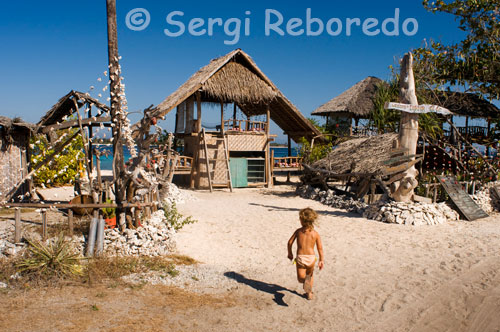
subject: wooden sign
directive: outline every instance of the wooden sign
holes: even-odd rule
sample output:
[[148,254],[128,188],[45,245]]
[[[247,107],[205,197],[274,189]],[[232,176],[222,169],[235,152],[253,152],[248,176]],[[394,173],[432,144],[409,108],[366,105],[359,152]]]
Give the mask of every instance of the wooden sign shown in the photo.
[[453,113],[447,109],[436,105],[422,104],[424,105],[414,105],[398,103],[390,102],[386,102],[384,106],[386,110],[387,109],[392,109],[401,111],[409,113],[414,113],[419,114],[432,112],[444,115],[452,115]]
[[457,207],[467,220],[471,221],[482,218],[488,217],[488,214],[482,210],[462,188],[454,176],[437,176],[438,179],[443,187]]

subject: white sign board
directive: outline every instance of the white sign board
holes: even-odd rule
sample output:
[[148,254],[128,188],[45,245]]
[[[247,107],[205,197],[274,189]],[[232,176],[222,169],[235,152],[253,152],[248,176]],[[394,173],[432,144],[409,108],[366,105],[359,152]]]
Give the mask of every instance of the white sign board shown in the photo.
[[401,111],[409,113],[418,113],[418,114],[431,112],[440,114],[445,115],[452,115],[453,113],[447,109],[436,105],[430,105],[426,104],[420,105],[414,105],[398,103],[391,102],[387,102],[384,107],[387,109],[392,109]]

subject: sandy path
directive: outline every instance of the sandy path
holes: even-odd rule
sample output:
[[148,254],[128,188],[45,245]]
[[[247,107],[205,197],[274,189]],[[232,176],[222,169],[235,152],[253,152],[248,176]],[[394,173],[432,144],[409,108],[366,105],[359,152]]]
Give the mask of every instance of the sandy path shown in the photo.
[[[192,193],[199,199],[178,206],[180,211],[199,220],[196,224],[186,226],[178,235],[178,251],[227,272],[226,276],[237,280],[240,286],[235,294],[248,298],[245,305],[213,312],[220,323],[245,330],[286,330],[293,328],[322,331],[497,331],[500,327],[500,220],[498,216],[471,223],[459,222],[435,226],[411,227],[374,222],[291,194],[292,187],[282,187],[274,190],[237,190],[232,194],[221,191]],[[319,232],[323,239],[326,254],[325,269],[316,274],[316,299],[310,303],[301,296],[302,292],[295,279],[295,267],[286,259],[286,241],[298,225],[298,210],[308,205],[321,213]]]

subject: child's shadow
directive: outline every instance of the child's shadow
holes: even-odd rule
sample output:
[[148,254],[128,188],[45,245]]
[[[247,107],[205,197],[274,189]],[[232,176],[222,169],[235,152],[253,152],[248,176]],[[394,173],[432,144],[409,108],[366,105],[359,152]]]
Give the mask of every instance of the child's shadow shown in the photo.
[[287,291],[291,293],[295,294],[301,297],[305,297],[304,296],[296,292],[275,284],[271,284],[256,280],[249,279],[242,275],[233,271],[229,272],[225,272],[224,275],[229,278],[233,279],[239,283],[245,284],[259,291],[265,292],[274,295],[273,301],[282,306],[289,306],[283,301],[284,295],[281,291]]

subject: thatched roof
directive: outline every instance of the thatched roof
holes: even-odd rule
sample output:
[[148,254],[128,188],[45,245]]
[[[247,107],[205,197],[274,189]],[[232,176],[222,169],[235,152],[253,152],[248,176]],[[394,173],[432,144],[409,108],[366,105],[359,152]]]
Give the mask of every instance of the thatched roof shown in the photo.
[[101,103],[97,100],[84,93],[72,90],[68,94],[62,97],[41,119],[37,124],[37,130],[44,126],[55,124],[63,121],[64,116],[69,116],[76,111],[75,106],[73,100],[75,99],[80,107],[87,103],[91,105],[94,105],[104,112],[109,112],[110,110],[108,106]]
[[27,132],[25,131],[31,132],[35,129],[35,125],[24,121],[20,118],[18,117],[11,119],[7,117],[3,116],[0,116],[0,126],[2,126],[5,130],[10,131],[15,131],[19,130],[25,132]]
[[[389,133],[387,134],[379,135],[366,138],[353,139],[340,144],[324,158],[314,163],[313,167],[327,170],[337,174],[343,174],[352,172],[357,173],[373,174],[380,170],[383,166],[384,161],[390,159],[390,151],[393,150],[393,141],[397,139],[398,133]],[[352,165],[355,168],[351,169]]]
[[313,115],[327,115],[331,113],[343,112],[349,113],[353,116],[366,117],[371,113],[374,107],[373,101],[379,84],[384,84],[384,81],[376,77],[370,76],[356,84],[338,96],[326,103],[322,105],[311,113]]
[[162,117],[199,90],[203,102],[224,102],[228,103],[235,102],[244,113],[248,116],[265,114],[267,105],[270,109],[271,119],[295,141],[302,137],[310,139],[321,134],[280,91],[271,81],[257,66],[247,53],[237,49],[227,54],[213,60],[194,74],[182,85],[156,107],[154,116]]
[[30,123],[24,122],[21,118],[17,117],[12,119],[4,116],[0,116],[0,137],[2,140],[2,144],[0,144],[3,148],[12,144],[15,142],[15,136],[29,137],[33,132],[35,128],[35,125]]
[[467,116],[478,118],[500,118],[500,109],[480,96],[471,93],[449,92],[436,92],[440,102],[441,106],[447,108],[456,115]]

